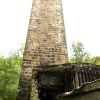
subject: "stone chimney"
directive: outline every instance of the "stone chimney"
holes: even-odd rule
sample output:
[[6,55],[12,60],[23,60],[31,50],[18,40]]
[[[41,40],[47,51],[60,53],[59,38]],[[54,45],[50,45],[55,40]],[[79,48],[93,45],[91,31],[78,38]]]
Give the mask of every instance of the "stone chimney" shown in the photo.
[[[19,90],[18,95],[16,100],[30,100],[31,96],[32,86],[33,82],[35,84],[35,78],[37,71],[33,71],[36,69],[43,66],[50,65],[54,65],[65,64],[67,61],[67,51],[65,37],[65,33],[63,16],[62,7],[62,1],[60,0],[33,0],[31,14],[29,24],[28,31],[25,48],[23,58],[22,70],[20,78],[19,86]],[[34,88],[36,85],[33,85]]]

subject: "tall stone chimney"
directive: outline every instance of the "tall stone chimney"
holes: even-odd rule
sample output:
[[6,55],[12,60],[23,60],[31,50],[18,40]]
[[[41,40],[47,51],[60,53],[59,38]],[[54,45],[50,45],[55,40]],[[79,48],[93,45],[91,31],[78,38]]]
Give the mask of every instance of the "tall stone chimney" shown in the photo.
[[[29,24],[28,31],[25,48],[23,58],[22,70],[19,85],[19,90],[17,98],[17,100],[30,100],[32,88],[32,84],[36,82],[35,81],[33,83],[32,79],[34,80],[35,76],[37,71],[35,71],[33,70],[43,66],[50,65],[57,65],[66,63],[67,55],[67,51],[65,37],[65,33],[63,16],[62,7],[62,1],[60,0],[33,0],[31,14]],[[37,85],[33,85],[34,88]]]

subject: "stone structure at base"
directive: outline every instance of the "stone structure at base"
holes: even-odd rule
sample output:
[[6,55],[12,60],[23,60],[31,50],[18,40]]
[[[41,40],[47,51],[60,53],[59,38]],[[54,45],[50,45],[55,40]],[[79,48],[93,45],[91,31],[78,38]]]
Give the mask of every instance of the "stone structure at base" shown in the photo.
[[99,100],[100,98],[100,69],[100,65],[98,66],[91,64],[63,64],[61,65],[49,66],[48,67],[44,69],[42,68],[38,70],[37,78],[38,82],[38,87],[40,100]]
[[[93,65],[89,64],[66,64],[67,56],[66,44],[65,39],[64,23],[63,18],[61,0],[33,0],[31,15],[29,23],[28,33],[27,36],[23,60],[22,70],[20,78],[18,93],[16,100],[39,100],[37,99],[44,100],[91,100],[86,97],[94,97],[93,100],[99,100],[100,96],[99,94],[100,90],[100,66]],[[84,94],[87,93],[88,91],[88,94]]]
[[[17,100],[30,100],[32,95],[34,95],[30,92],[35,89],[31,89],[33,88],[36,88],[36,82],[35,80],[37,72],[35,69],[39,69],[39,65],[41,67],[45,65],[55,65],[62,64],[66,63],[67,54],[65,38],[65,34],[63,17],[61,0],[33,0],[32,7],[31,16],[30,18],[28,31],[25,48],[23,59],[23,62],[21,75],[19,84],[19,88],[18,93]],[[37,92],[36,90],[35,92]]]

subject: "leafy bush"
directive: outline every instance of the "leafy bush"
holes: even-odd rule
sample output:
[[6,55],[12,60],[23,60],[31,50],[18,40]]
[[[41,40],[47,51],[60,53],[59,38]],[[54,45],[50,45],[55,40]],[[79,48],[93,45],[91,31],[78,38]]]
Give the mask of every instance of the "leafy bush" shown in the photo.
[[18,56],[14,55],[13,56],[7,57],[0,57],[0,100],[15,100],[17,87],[18,85],[20,71],[20,67],[22,60],[22,58]]

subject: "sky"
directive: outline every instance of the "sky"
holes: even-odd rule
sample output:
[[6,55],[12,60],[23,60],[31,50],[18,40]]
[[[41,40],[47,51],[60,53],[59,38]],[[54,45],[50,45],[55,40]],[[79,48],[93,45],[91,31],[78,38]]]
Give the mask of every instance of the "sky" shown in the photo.
[[[100,0],[62,0],[63,8],[64,19],[66,35],[68,51],[69,55],[71,55],[71,50],[70,50],[72,42],[74,41],[78,41],[82,42],[84,46],[86,51],[88,51],[91,55],[96,56],[100,56],[100,45],[99,47],[100,39]],[[8,55],[12,53],[12,52],[20,47],[21,43],[25,43],[26,39],[27,31],[29,20],[31,10],[32,0],[0,0],[0,55]]]

